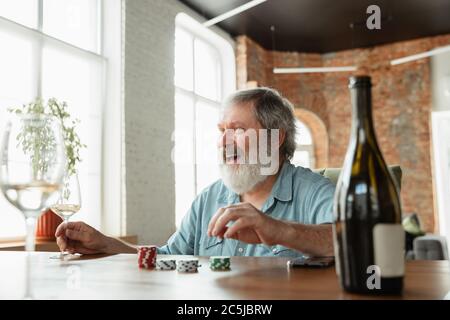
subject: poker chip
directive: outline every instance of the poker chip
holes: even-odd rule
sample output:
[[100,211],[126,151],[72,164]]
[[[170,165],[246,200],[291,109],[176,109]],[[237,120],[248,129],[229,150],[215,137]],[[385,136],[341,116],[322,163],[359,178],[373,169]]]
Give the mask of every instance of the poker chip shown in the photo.
[[155,267],[157,252],[156,246],[144,246],[138,248],[138,264],[139,268],[143,268],[147,269]]
[[226,256],[212,256],[209,261],[210,263],[210,269],[214,271],[226,271],[230,270],[231,264],[230,257]]
[[160,259],[156,261],[156,269],[161,270],[175,270],[177,265],[176,262],[176,260],[170,259]]
[[177,271],[185,273],[196,272],[198,271],[199,264],[198,263],[198,259],[183,259],[177,261]]

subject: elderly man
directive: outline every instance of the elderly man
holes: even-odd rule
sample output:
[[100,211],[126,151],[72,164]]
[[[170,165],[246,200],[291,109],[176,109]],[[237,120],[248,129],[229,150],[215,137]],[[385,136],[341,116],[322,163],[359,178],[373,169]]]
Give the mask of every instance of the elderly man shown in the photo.
[[[334,192],[334,187],[329,180],[305,168],[293,166],[288,160],[292,158],[295,148],[295,121],[291,104],[276,91],[268,88],[257,88],[237,92],[230,97],[225,105],[222,119],[218,125],[221,135],[218,146],[224,160],[220,165],[222,179],[217,181],[208,187],[194,200],[179,229],[169,239],[166,245],[158,248],[160,254],[226,255],[235,256],[282,256],[295,257],[303,253],[318,256],[333,256],[332,223],[332,207]],[[60,249],[84,254],[101,253],[136,253],[136,248],[119,240],[108,237],[91,227],[81,222],[71,222],[67,224],[61,224],[56,232],[57,240]],[[267,132],[272,143],[276,136],[276,144],[270,143],[269,153],[271,170],[267,170],[267,163],[261,164],[261,152],[254,163],[249,162],[251,153],[268,144],[267,139],[262,139],[256,134],[258,144],[252,143],[250,132]]]

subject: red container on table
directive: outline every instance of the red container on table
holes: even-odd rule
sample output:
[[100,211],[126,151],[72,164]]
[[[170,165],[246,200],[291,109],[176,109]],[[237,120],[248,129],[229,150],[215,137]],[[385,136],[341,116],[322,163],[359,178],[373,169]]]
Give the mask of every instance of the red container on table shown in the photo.
[[50,209],[45,212],[38,218],[36,232],[36,238],[39,240],[52,241],[56,240],[55,235],[56,230],[58,226],[62,223],[62,219],[57,215]]

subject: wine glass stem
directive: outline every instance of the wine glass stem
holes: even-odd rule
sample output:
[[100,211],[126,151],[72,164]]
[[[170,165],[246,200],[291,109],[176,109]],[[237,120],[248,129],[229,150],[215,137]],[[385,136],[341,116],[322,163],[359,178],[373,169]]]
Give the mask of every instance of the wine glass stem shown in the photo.
[[[66,228],[69,220],[69,218],[68,217],[64,217],[63,220],[63,222],[65,226]],[[62,257],[66,255],[68,255],[68,253],[67,248],[65,251],[64,249],[64,253],[63,251],[60,256]]]
[[32,272],[31,261],[32,257],[31,256],[31,252],[27,250],[26,255],[26,263],[25,278],[26,276],[25,283],[25,290],[24,299],[27,300],[33,299],[32,291],[31,278],[31,270]]
[[26,244],[25,248],[27,252],[30,252],[35,251],[35,242],[36,224],[36,220],[37,220],[35,216],[30,216],[26,218]]

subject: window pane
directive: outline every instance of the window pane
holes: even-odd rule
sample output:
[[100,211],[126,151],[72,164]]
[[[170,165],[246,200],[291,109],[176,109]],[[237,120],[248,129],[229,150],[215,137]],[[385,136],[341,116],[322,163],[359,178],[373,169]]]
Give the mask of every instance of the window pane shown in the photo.
[[200,39],[195,39],[195,92],[204,97],[217,101],[221,101],[221,73],[220,66],[221,68],[220,59],[217,50],[213,47]]
[[296,166],[301,166],[307,168],[311,167],[310,166],[310,153],[307,151],[295,151],[294,154],[293,159],[292,157],[291,163],[295,165]]
[[196,151],[197,173],[197,194],[220,177],[217,159],[217,141],[219,132],[217,126],[219,115],[219,105],[215,105],[200,101],[198,101],[196,105]]
[[0,109],[4,109],[7,107],[17,106],[29,102],[33,98],[35,91],[35,86],[33,83],[33,47],[30,41],[15,36],[15,35],[0,31],[0,43],[2,44],[0,52]]
[[190,207],[195,195],[194,157],[194,115],[193,98],[183,93],[177,92],[175,96],[175,147],[173,157],[175,165],[175,178],[176,200],[176,227],[180,225],[182,219]]
[[[71,54],[54,47],[45,47],[43,51],[42,90],[44,99],[52,97],[67,102],[71,116],[80,119],[81,123],[76,128],[82,143],[87,145],[87,149],[82,149],[81,156],[82,161],[78,167],[83,207],[77,216],[96,227],[100,227],[100,211],[101,195],[100,190],[101,156],[101,131],[102,125],[101,116],[101,102],[102,92],[101,88],[102,74],[102,61],[94,60]],[[97,182],[93,183],[93,177],[97,177]]]
[[44,0],[43,17],[43,32],[79,47],[92,51],[98,52],[99,13],[98,8],[99,4],[98,0]]
[[[35,91],[35,87],[33,83],[33,51],[32,42],[18,38],[11,34],[0,31],[0,42],[2,45],[0,52],[0,134],[2,137],[7,114],[7,109],[13,107],[17,107],[29,102],[34,98]],[[16,237],[25,235],[25,227],[23,215],[4,198],[3,195],[0,195],[0,238]]]
[[176,28],[175,35],[175,85],[190,91],[194,90],[193,89],[193,39],[191,35],[184,30],[180,28]]
[[302,122],[297,120],[296,123],[297,130],[296,137],[296,143],[302,145],[311,145],[312,143],[312,138],[311,133],[308,127]]
[[27,26],[31,28],[37,28],[38,6],[38,0],[0,0],[0,16],[1,16],[16,22]]

